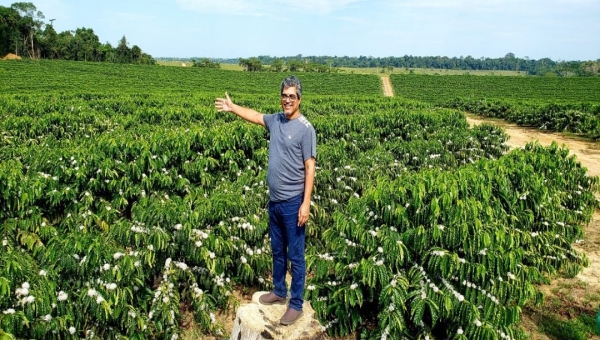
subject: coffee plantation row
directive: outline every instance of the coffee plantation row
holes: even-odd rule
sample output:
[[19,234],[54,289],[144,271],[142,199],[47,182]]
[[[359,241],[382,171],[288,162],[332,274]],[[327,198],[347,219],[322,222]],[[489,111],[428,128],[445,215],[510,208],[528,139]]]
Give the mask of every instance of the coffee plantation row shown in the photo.
[[[215,315],[218,311],[236,306],[231,292],[245,286],[269,290],[271,258],[268,228],[266,173],[268,140],[266,130],[213,110],[214,93],[146,90],[96,91],[92,82],[89,89],[61,89],[53,93],[1,94],[0,134],[0,223],[2,234],[0,258],[0,338],[178,338],[184,313],[191,313],[204,334],[225,334]],[[304,80],[306,90],[301,109],[314,125],[318,136],[318,168],[307,236],[307,257],[310,273],[305,292],[326,332],[334,336],[359,331],[367,338],[522,339],[519,323],[522,306],[541,301],[534,284],[547,282],[548,275],[560,271],[575,276],[588,261],[571,246],[584,237],[581,226],[589,221],[597,204],[598,178],[592,177],[563,148],[533,145],[506,154],[506,135],[498,128],[484,124],[470,130],[462,113],[424,103],[372,95],[307,94],[318,87],[310,77]],[[278,111],[279,80],[257,78],[257,94],[230,91],[233,101],[267,112]],[[341,75],[330,80],[357,89],[363,79]],[[212,90],[222,81],[208,71],[197,81]],[[232,82],[222,86],[235,88],[252,77],[245,73],[232,73]],[[60,76],[49,73],[38,77],[51,78]]]
[[591,139],[595,141],[600,140],[600,103],[579,103],[532,101],[519,101],[507,99],[485,100],[474,100],[457,98],[442,105],[449,108],[454,108],[488,117],[501,118],[519,125],[533,127],[541,130],[567,132]]
[[399,75],[392,75],[391,78],[395,93],[404,98],[434,103],[442,107],[454,108],[489,117],[501,118],[517,124],[550,131],[569,132],[595,140],[600,139],[600,78],[596,77],[583,78],[579,77],[567,78],[545,77],[455,76]]
[[600,77],[521,77],[499,76],[473,76],[469,75],[453,76],[425,75],[411,75],[394,74],[390,76],[396,94],[405,98],[430,102],[443,103],[456,98],[468,98],[473,100],[490,99],[534,100],[539,101],[580,103],[585,102],[600,104]]
[[[68,94],[73,92],[96,93],[146,93],[155,91],[184,93],[212,92],[217,91],[221,93],[225,91],[256,94],[273,93],[273,88],[277,89],[282,77],[280,73],[275,72],[271,73],[266,72],[252,73],[227,71],[214,69],[137,65],[49,60],[24,60],[20,61],[0,61],[0,93],[31,93],[35,94],[47,92]],[[381,82],[378,77],[371,75],[349,74],[329,74],[303,73],[301,79],[305,81],[307,93],[340,95],[347,94],[381,95]]]

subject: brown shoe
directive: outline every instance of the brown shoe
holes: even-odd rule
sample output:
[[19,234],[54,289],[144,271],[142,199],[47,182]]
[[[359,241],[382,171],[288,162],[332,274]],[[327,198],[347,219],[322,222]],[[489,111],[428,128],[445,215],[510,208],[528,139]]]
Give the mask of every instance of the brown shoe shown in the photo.
[[284,315],[282,317],[280,321],[281,324],[286,325],[290,325],[294,323],[299,319],[300,319],[303,314],[303,312],[302,311],[298,311],[292,308],[288,308]]
[[280,304],[282,305],[286,303],[286,298],[277,296],[274,292],[269,292],[269,293],[261,295],[259,298],[260,303],[264,304],[265,305]]

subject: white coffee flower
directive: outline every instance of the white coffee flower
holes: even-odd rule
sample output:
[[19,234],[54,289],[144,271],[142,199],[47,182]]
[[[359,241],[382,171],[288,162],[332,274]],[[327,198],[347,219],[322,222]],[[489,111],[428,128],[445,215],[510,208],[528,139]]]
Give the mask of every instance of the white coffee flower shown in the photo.
[[29,295],[29,289],[27,288],[17,288],[15,292],[15,294],[17,297],[21,296],[25,296]]
[[64,291],[60,291],[58,294],[58,301],[64,301],[68,299],[68,293],[67,295]]

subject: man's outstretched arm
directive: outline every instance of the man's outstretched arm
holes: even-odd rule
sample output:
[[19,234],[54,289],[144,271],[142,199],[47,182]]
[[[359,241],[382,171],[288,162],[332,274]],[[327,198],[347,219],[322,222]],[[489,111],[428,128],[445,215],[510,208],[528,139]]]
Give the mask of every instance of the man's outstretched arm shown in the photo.
[[226,92],[226,98],[217,98],[215,101],[215,108],[220,112],[232,112],[247,121],[258,125],[265,126],[263,115],[255,110],[240,106],[233,103]]

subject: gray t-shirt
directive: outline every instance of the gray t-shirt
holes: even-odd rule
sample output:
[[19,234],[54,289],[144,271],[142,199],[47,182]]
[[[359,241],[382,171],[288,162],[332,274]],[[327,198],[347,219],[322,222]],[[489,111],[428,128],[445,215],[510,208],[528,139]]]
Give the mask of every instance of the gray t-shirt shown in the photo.
[[312,125],[305,117],[301,115],[297,118],[289,121],[283,112],[282,112],[277,114],[267,114],[263,116],[265,125],[270,134],[269,160],[268,160],[267,183],[269,187],[271,201],[278,202],[284,201],[294,197],[304,192],[305,176],[305,169],[304,162],[311,158],[316,158],[316,134]]

